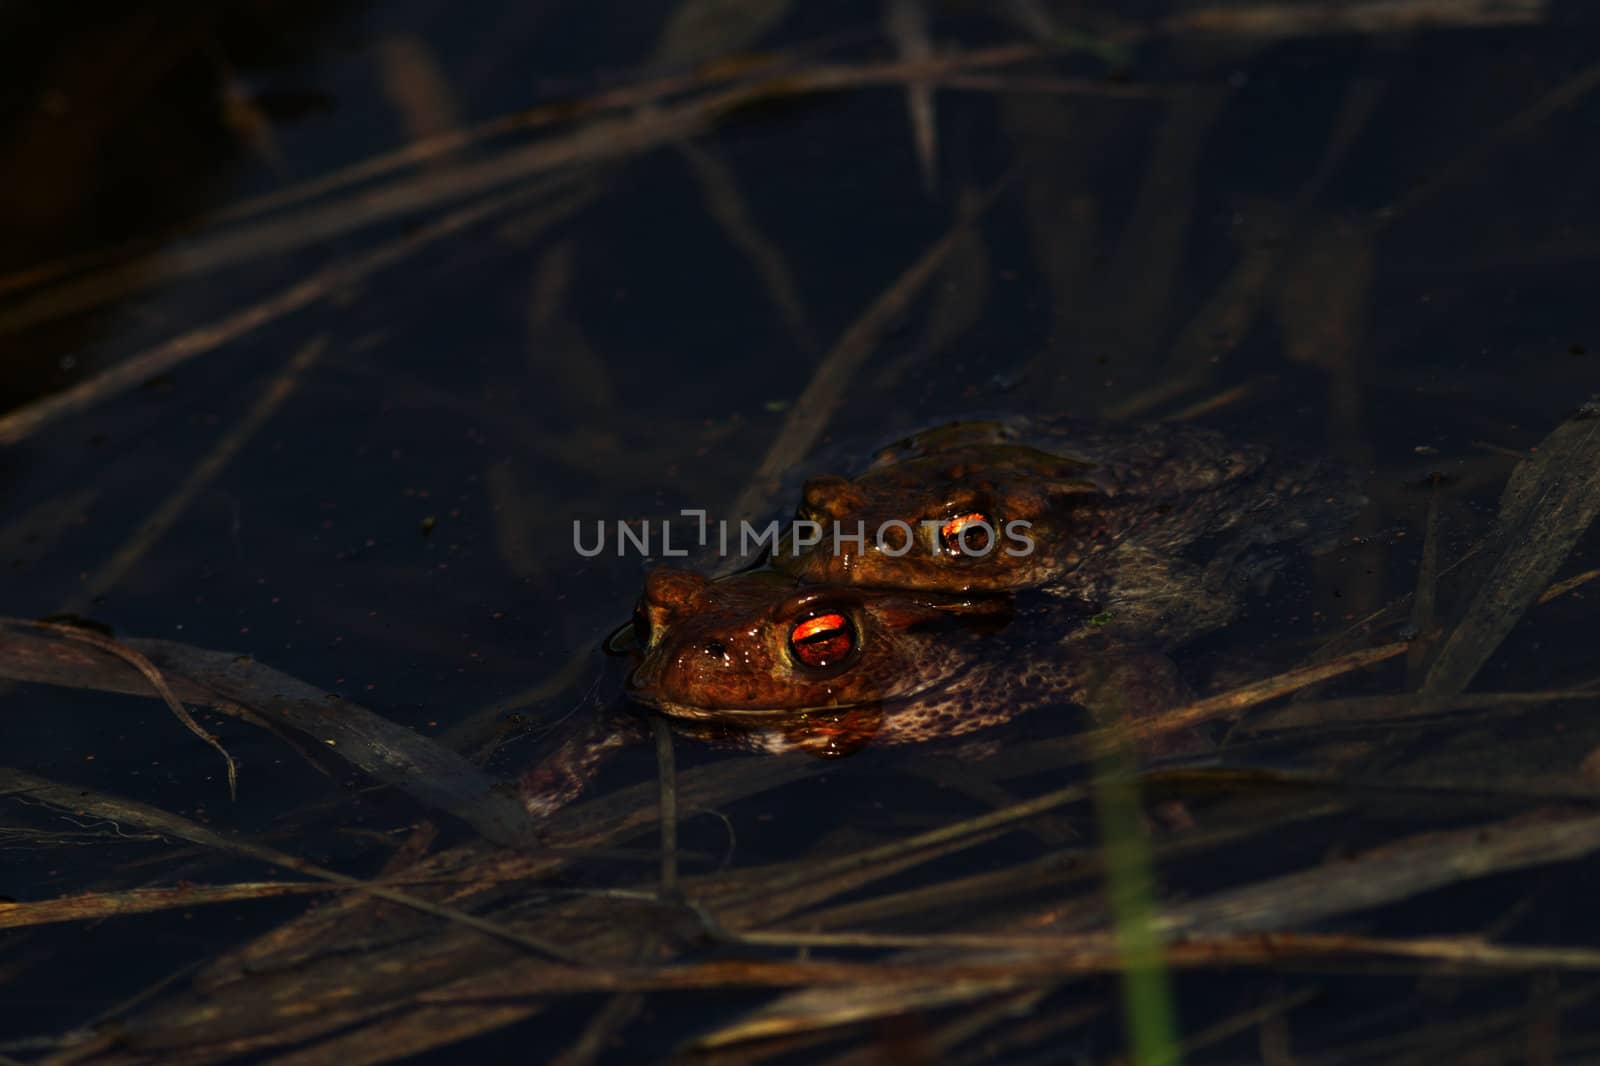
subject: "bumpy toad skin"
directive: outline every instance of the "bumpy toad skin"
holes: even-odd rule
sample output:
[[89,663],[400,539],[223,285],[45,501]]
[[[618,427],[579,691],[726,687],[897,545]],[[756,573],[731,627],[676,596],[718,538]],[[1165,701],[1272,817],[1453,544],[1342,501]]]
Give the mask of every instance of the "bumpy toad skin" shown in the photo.
[[[631,659],[625,689],[630,699],[672,720],[674,730],[716,745],[769,753],[803,751],[823,758],[847,755],[869,743],[900,744],[962,736],[1045,705],[1072,703],[1102,675],[1062,653],[1052,639],[1030,642],[1014,627],[1012,597],[944,595],[805,585],[770,570],[746,572],[713,582],[691,572],[660,568],[649,573],[630,634],[612,639]],[[518,784],[528,812],[541,819],[575,798],[610,752],[644,738],[639,716],[614,712],[591,716]],[[848,634],[835,654],[813,654],[804,662],[793,644],[798,626],[837,623],[830,632]],[[1081,613],[1054,608],[1047,625],[1082,624]]]
[[[1313,461],[1285,462],[1202,429],[1175,425],[1132,426],[1016,419],[944,425],[885,448],[856,478],[822,477],[808,482],[799,517],[854,531],[859,521],[869,532],[864,544],[835,553],[830,538],[802,555],[780,542],[771,559],[773,568],[711,582],[690,572],[656,569],[647,578],[629,648],[628,695],[704,741],[758,751],[843,756],[869,743],[906,743],[961,736],[1047,705],[1079,704],[1101,723],[1159,713],[1188,695],[1171,662],[1161,652],[1229,622],[1245,589],[1271,576],[1277,548],[1329,544],[1362,501],[1346,477]],[[638,715],[594,716],[552,756],[520,781],[529,812],[540,818],[575,797],[608,752],[644,736]],[[942,549],[941,526],[975,514],[997,531],[995,550],[974,557]],[[900,556],[879,550],[870,531],[891,520],[907,523],[922,539]],[[793,641],[799,626],[827,620],[825,654],[803,661]],[[1033,553],[1006,553],[1008,523],[1027,520]],[[1196,737],[1154,742],[1143,755],[1179,754],[1205,746]]]
[[[799,748],[818,754],[843,754],[866,742],[903,743],[961,734],[1006,720],[1019,678],[1006,678],[1008,644],[1000,633],[1011,619],[1011,602],[1003,597],[933,595],[805,585],[771,571],[751,572],[712,582],[692,573],[659,568],[649,574],[636,618],[634,664],[625,686],[630,698],[674,719],[714,723],[729,734],[741,733],[749,746],[773,752]],[[840,644],[834,652],[803,661],[794,640],[803,625],[839,622]],[[1051,679],[1032,677],[1035,688],[1061,694],[1072,688],[1064,670]]]
[[[1107,640],[1076,606],[1036,596],[1020,615],[1011,595],[955,595],[807,585],[771,570],[746,572],[713,582],[691,572],[660,568],[649,573],[630,634],[612,638],[631,659],[625,689],[632,700],[672,720],[674,731],[719,746],[776,754],[800,750],[823,758],[845,756],[868,744],[906,744],[963,736],[1044,707],[1083,706],[1097,722],[1160,713],[1188,694],[1168,658]],[[590,717],[554,753],[522,778],[519,789],[529,813],[542,819],[577,796],[610,752],[645,738],[641,717],[615,711]],[[820,623],[829,633],[849,635],[836,649],[803,661],[794,637]],[[1146,747],[1145,755],[1181,754],[1196,750],[1191,736]]]
[[[1316,461],[1274,461],[1262,448],[1234,443],[1211,431],[1175,423],[1135,426],[1016,418],[1005,421],[952,423],[888,446],[854,479],[826,475],[808,480],[798,517],[821,526],[821,543],[799,552],[794,538],[783,541],[772,552],[772,566],[806,581],[956,593],[1034,588],[1083,601],[1107,612],[1127,638],[1167,648],[1224,623],[1236,612],[1241,587],[1270,572],[1266,546],[1302,541],[1310,547],[1340,530],[1362,501],[1346,478]],[[964,549],[950,537],[964,519],[983,519]],[[907,551],[904,527],[916,533]],[[847,539],[865,529],[861,542]]]

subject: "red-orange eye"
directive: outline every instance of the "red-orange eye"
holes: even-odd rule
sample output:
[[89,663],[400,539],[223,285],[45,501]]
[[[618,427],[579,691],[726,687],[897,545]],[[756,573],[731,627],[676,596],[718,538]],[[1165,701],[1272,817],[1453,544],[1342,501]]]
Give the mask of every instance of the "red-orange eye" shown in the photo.
[[811,667],[824,667],[839,663],[853,650],[856,640],[853,626],[847,617],[840,613],[825,613],[805,620],[797,624],[791,632],[789,640],[792,652],[798,661]]
[[941,543],[947,554],[959,556],[985,556],[991,548],[994,536],[994,526],[982,512],[971,512],[950,518],[940,528]]

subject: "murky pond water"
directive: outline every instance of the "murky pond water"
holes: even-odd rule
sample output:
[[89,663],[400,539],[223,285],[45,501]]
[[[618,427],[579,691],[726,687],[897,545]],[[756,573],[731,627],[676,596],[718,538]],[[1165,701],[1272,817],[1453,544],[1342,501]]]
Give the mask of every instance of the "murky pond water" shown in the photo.
[[[6,685],[0,799],[0,1062],[601,1061],[1170,1061],[1580,1061],[1597,1039],[1586,1009],[1594,970],[1595,592],[1600,322],[1592,294],[1600,217],[1586,163],[1597,117],[1594,19],[1554,2],[967,4],[672,3],[198,8],[182,18],[122,11],[88,23],[1,14],[9,94],[0,271],[0,677]],[[662,731],[621,704],[627,661],[601,652],[659,565],[728,570],[716,552],[578,551],[573,530],[787,518],[808,475],[859,473],[881,446],[950,419],[1014,415],[1192,424],[1351,472],[1367,504],[1312,557],[1290,553],[1227,617],[1166,642],[1181,698],[1134,730],[1142,774],[1097,750],[1096,717],[1062,704],[929,742],[760,757]],[[514,782],[615,720],[640,734],[594,767],[548,819],[529,821]],[[1181,724],[1203,743],[1156,751]]]

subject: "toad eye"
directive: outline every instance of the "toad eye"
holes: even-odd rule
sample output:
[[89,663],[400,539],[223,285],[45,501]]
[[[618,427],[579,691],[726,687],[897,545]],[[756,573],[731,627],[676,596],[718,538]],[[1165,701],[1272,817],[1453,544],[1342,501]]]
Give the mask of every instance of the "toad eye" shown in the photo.
[[814,616],[796,624],[789,635],[789,646],[792,654],[799,662],[812,667],[825,667],[839,664],[855,649],[857,641],[854,626],[843,613],[830,612]]
[[969,512],[949,518],[940,528],[940,544],[947,554],[953,556],[986,556],[994,543],[995,526],[983,512]]

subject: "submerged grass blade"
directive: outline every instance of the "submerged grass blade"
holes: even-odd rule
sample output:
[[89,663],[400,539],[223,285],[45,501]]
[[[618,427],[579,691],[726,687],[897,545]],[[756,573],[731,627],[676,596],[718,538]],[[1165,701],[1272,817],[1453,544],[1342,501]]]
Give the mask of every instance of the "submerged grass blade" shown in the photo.
[[[905,89],[906,101],[913,134],[913,140],[925,190],[931,193],[935,189],[937,169],[937,150],[936,123],[932,88],[927,82],[909,82]],[[933,56],[933,44],[929,33],[927,14],[922,0],[888,0],[884,26],[902,59],[921,61]]]
[[[360,706],[242,656],[165,641],[128,638],[117,646],[142,658],[159,673],[171,702],[209,705],[224,713],[255,718],[307,735],[324,749],[424,804],[456,815],[490,840],[518,847],[532,842],[532,824],[510,791],[457,753]],[[82,630],[51,625],[43,635],[38,624],[24,620],[0,618],[0,678],[145,696],[151,695],[151,683],[132,675],[123,663],[89,650]],[[108,647],[105,651],[127,658]]]
[[1124,745],[1108,748],[1097,761],[1094,777],[1094,803],[1102,834],[1108,889],[1122,966],[1123,1009],[1128,1039],[1137,1066],[1176,1066],[1179,1060],[1173,996],[1155,923],[1156,909],[1151,853],[1146,839],[1138,786],[1131,754]]
[[1421,690],[1426,697],[1446,697],[1463,691],[1541,594],[1600,511],[1600,417],[1587,412],[1562,423],[1543,442],[1532,459],[1518,466],[1508,481],[1478,590],[1445,640],[1426,677]]
[[327,334],[321,334],[304,344],[289,360],[250,407],[215,444],[174,491],[165,498],[132,535],[82,587],[65,607],[63,613],[85,612],[100,596],[117,586],[154,545],[161,539],[286,402],[327,346]]

